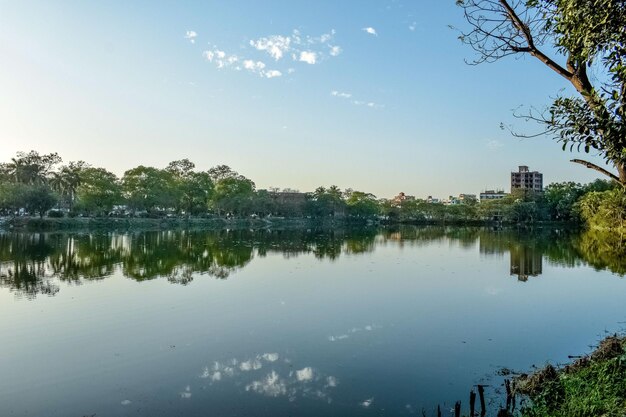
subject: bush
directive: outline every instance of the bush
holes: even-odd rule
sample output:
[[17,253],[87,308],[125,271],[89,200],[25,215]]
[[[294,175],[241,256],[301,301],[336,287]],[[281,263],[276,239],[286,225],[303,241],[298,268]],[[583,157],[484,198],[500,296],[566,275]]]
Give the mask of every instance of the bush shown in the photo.
[[588,193],[580,199],[580,203],[581,217],[592,227],[606,229],[622,230],[626,228],[626,190],[622,188],[617,188],[609,191],[593,192]]
[[62,218],[64,217],[64,213],[62,211],[58,210],[50,210],[47,215],[51,218]]

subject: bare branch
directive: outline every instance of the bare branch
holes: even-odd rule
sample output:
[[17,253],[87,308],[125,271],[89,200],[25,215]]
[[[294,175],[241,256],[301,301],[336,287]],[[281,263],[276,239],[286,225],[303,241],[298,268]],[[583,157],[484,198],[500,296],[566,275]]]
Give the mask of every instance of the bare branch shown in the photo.
[[579,159],[573,159],[569,161],[575,163],[577,163],[586,166],[586,167],[597,171],[617,182],[621,184],[620,178],[612,173],[601,167],[597,165],[590,162]]

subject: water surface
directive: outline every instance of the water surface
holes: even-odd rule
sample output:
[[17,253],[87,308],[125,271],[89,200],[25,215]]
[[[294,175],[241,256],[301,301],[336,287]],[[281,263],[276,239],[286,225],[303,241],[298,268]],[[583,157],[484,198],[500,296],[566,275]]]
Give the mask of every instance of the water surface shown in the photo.
[[473,384],[486,383],[492,400],[499,403],[497,371],[502,367],[525,370],[536,363],[567,361],[567,355],[585,352],[606,333],[623,328],[626,260],[623,246],[590,232],[581,234],[565,230],[497,230],[458,228],[405,228],[314,231],[149,232],[122,234],[0,234],[0,416],[173,416],[221,416],[420,415],[423,408],[430,414],[441,403],[446,413],[455,400],[466,399]]

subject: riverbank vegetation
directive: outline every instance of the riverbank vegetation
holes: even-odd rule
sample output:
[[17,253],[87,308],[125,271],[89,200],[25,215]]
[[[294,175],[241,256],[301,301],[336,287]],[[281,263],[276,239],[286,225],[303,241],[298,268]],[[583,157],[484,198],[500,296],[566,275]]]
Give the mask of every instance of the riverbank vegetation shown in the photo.
[[523,375],[515,381],[516,391],[529,399],[530,403],[522,407],[519,416],[524,417],[583,417],[592,416],[623,417],[626,413],[626,338],[612,336],[603,340],[594,352],[577,360],[571,364],[558,369],[550,365],[530,375]]
[[[30,216],[65,218],[94,218],[213,219],[300,218],[351,221],[378,221],[391,223],[478,224],[486,222],[511,223],[561,222],[575,224],[587,223],[602,228],[623,228],[626,223],[626,193],[614,182],[598,180],[586,185],[568,182],[550,184],[540,193],[517,189],[502,199],[479,202],[474,198],[452,199],[446,203],[411,197],[380,200],[370,193],[350,189],[342,190],[335,186],[319,187],[312,192],[304,193],[293,190],[258,190],[254,182],[223,164],[205,171],[196,170],[194,163],[186,159],[171,162],[164,168],[139,166],[126,171],[121,178],[103,168],[94,167],[83,161],[73,162],[63,165],[61,157],[55,153],[42,155],[35,151],[19,153],[9,162],[0,164],[0,214],[11,217]],[[50,228],[72,228],[72,221],[24,221],[18,219],[11,221],[14,226],[29,224],[33,227]],[[75,225],[79,227],[86,223],[77,221]]]

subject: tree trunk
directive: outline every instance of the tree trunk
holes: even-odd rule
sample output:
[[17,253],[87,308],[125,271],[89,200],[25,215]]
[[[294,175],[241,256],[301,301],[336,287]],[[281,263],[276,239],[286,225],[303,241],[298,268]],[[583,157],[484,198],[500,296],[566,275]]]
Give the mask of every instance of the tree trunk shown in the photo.
[[618,171],[619,181],[620,182],[622,186],[626,187],[626,164],[624,163],[615,163],[616,167]]

